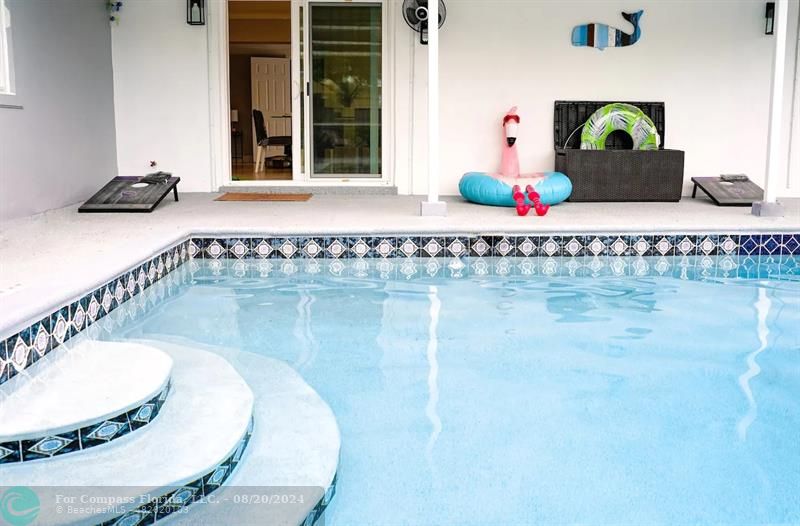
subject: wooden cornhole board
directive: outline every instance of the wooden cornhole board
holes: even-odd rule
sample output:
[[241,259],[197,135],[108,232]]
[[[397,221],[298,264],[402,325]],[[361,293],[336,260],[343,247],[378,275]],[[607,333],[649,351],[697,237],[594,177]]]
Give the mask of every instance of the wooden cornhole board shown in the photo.
[[152,212],[161,201],[172,191],[176,202],[178,200],[177,183],[181,181],[179,177],[171,177],[164,183],[150,183],[143,187],[132,186],[140,182],[141,177],[125,177],[119,176],[114,178],[80,207],[78,211],[82,213],[103,213],[112,212],[147,213]]
[[717,206],[750,206],[755,202],[763,200],[763,189],[751,181],[738,181],[726,182],[718,177],[692,177],[693,186],[692,198],[695,198],[698,186]]

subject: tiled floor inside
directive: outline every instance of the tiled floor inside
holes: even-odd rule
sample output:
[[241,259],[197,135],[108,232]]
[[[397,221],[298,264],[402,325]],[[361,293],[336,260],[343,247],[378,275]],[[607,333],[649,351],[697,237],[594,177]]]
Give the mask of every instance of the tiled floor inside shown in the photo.
[[0,317],[0,331],[7,332],[11,327],[75,297],[123,272],[188,234],[257,234],[266,235],[350,233],[473,233],[710,232],[800,232],[800,211],[793,202],[784,218],[760,218],[751,215],[749,208],[718,208],[705,199],[685,199],[678,203],[566,203],[553,207],[546,217],[518,217],[513,209],[476,206],[457,198],[448,198],[448,215],[444,217],[419,217],[420,196],[371,196],[317,195],[307,202],[215,202],[217,194],[182,194],[180,203],[166,199],[153,214],[77,214],[77,205],[23,219],[5,222],[0,230],[0,301],[4,305]]

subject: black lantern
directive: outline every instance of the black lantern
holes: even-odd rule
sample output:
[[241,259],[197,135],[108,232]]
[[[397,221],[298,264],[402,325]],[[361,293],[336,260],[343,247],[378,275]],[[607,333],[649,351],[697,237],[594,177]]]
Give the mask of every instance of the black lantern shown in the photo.
[[205,0],[187,0],[187,24],[192,25],[205,25]]
[[765,35],[773,35],[774,33],[775,6],[775,2],[767,2],[766,7],[766,15],[765,13],[766,20]]

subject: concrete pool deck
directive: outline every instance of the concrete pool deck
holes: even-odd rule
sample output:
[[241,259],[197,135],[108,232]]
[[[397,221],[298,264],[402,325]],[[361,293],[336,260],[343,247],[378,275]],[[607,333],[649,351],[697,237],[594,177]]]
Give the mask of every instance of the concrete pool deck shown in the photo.
[[27,323],[111,279],[191,234],[257,234],[261,235],[423,233],[581,233],[800,232],[800,209],[791,201],[784,218],[762,218],[751,215],[749,207],[716,207],[707,199],[684,199],[678,203],[564,203],[553,207],[546,217],[518,217],[513,209],[477,206],[456,198],[448,198],[448,215],[444,217],[419,217],[420,196],[401,196],[316,195],[308,202],[216,202],[217,193],[183,193],[180,202],[166,200],[151,214],[78,214],[76,205],[21,219],[3,222],[0,230],[0,337],[7,337]]

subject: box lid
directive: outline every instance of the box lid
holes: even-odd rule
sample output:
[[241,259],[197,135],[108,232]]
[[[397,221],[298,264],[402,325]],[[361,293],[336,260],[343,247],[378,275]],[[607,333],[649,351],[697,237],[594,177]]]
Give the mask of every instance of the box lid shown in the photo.
[[[554,101],[554,146],[556,150],[564,148],[580,148],[581,129],[594,112],[604,106],[613,102],[622,102],[636,106],[652,119],[661,138],[660,149],[664,149],[665,141],[665,107],[664,102],[593,101]],[[610,134],[606,141],[606,149],[631,149],[632,145],[631,139],[625,136],[624,132]]]

